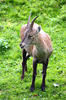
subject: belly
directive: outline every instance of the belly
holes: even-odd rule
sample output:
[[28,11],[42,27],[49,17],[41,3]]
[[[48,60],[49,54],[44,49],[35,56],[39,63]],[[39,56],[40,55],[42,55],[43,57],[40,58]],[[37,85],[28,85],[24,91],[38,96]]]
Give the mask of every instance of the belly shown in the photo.
[[48,56],[45,51],[41,48],[37,49],[35,46],[33,49],[33,57],[38,59],[39,62],[43,62],[46,61],[46,60]]

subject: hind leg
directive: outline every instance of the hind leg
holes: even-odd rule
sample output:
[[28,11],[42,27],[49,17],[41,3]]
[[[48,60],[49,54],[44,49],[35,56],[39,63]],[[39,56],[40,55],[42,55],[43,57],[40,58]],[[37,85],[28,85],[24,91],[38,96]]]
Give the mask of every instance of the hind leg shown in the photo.
[[25,70],[27,73],[27,60],[29,59],[30,55],[27,55],[25,59],[26,59]]
[[41,88],[43,92],[45,89],[45,83],[46,73],[48,62],[48,58],[47,60],[44,64],[43,62],[43,73],[42,71],[43,76]]

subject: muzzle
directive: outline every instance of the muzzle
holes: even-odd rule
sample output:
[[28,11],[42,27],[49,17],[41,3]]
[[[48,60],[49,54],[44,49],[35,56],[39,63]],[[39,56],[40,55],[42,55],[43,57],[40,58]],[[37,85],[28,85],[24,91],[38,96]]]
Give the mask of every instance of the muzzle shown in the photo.
[[22,49],[26,46],[25,45],[24,43],[20,43],[21,50]]

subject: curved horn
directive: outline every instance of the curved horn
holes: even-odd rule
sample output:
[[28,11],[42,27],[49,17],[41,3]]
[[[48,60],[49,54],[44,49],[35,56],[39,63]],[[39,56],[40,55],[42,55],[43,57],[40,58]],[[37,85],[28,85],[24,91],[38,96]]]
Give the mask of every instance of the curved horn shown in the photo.
[[27,24],[28,27],[30,22],[31,13],[30,13]]
[[32,29],[34,22],[38,16],[36,16],[32,21],[30,27],[30,29]]

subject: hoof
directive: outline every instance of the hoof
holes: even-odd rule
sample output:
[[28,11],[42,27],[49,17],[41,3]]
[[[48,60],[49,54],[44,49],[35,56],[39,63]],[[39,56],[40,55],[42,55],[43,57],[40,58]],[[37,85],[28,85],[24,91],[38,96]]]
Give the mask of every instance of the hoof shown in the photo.
[[24,76],[21,76],[21,80],[25,79],[24,78]]
[[45,91],[45,86],[41,86],[41,90],[44,91]]
[[33,92],[35,88],[33,87],[35,86],[31,86],[30,91]]

